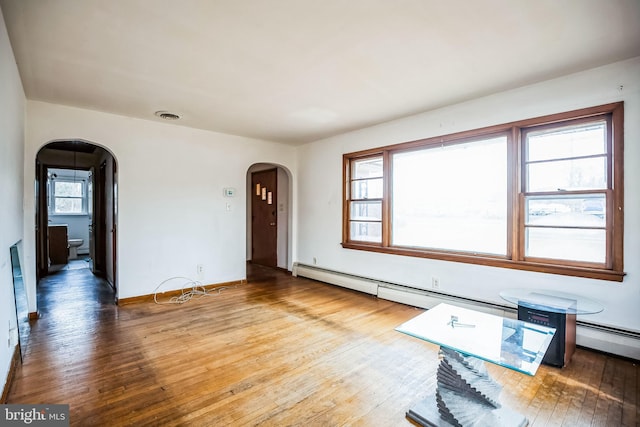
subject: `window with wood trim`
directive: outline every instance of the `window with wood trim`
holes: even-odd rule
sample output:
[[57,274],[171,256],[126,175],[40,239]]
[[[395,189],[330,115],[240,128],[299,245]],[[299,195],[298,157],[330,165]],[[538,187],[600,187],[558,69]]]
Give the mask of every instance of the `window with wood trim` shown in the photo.
[[607,212],[612,212],[607,207],[612,191],[610,172],[612,168],[612,159],[609,140],[611,125],[610,115],[586,120],[531,128],[523,130],[523,189],[522,194],[523,210],[524,258],[531,260],[558,261],[602,267],[607,267]]
[[60,178],[51,180],[51,198],[52,202],[49,211],[49,215],[78,215],[87,213],[87,197],[86,186],[84,180],[77,180]]
[[344,155],[344,172],[343,247],[348,248],[601,279],[622,281],[623,275],[623,103],[615,103],[596,107],[390,146]]
[[382,212],[383,190],[383,161],[381,156],[372,156],[354,160],[350,162],[350,199],[348,207],[349,213],[349,240],[376,243],[382,243]]

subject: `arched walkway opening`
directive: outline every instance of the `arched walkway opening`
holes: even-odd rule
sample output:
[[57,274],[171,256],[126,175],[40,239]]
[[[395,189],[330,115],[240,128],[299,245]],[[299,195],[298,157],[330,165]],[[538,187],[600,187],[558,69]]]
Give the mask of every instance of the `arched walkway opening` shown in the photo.
[[247,260],[254,264],[287,270],[291,270],[291,249],[292,201],[291,174],[289,170],[280,165],[269,163],[256,163],[247,170]]
[[114,302],[117,292],[117,161],[110,151],[94,143],[78,140],[56,140],[45,144],[36,154],[36,277],[37,281],[63,270],[87,268],[93,275],[105,280],[114,291]]

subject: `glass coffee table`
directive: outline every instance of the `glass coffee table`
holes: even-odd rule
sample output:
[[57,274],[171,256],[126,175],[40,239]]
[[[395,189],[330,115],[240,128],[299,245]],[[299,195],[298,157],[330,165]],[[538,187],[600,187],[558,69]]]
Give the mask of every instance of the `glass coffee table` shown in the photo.
[[440,346],[440,362],[437,372],[437,385],[436,392],[407,412],[407,417],[424,426],[480,425],[493,426],[527,426],[529,421],[522,415],[498,403],[501,386],[490,377],[484,365],[486,361],[529,375],[534,376],[555,333],[553,328],[479,312],[447,304],[440,304],[399,326],[395,330]]

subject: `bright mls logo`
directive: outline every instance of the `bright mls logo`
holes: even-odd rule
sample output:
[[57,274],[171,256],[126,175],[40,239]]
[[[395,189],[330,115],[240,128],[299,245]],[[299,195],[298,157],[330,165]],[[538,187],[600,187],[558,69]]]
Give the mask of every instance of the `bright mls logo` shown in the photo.
[[8,405],[0,405],[1,410],[0,417],[0,426],[26,426],[24,425],[47,427],[69,427],[69,405],[36,405],[14,404]]

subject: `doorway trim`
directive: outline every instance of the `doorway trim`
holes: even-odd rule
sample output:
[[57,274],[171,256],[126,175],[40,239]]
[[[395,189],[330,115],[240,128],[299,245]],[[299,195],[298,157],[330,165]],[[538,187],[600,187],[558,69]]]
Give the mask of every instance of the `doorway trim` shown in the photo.
[[[43,144],[35,154],[35,189],[36,193],[35,214],[35,236],[36,286],[45,273],[43,266],[48,258],[46,244],[48,240],[45,231],[48,227],[47,186],[47,169],[52,168],[93,170],[93,204],[92,209],[99,205],[96,199],[102,196],[100,212],[93,212],[93,221],[90,232],[94,241],[98,232],[95,225],[97,221],[102,221],[104,230],[105,259],[103,263],[104,269],[100,275],[114,288],[114,303],[117,299],[117,249],[116,245],[117,221],[117,177],[116,173],[117,159],[110,149],[90,141],[75,139],[56,139]],[[105,160],[109,166],[111,170],[99,175],[100,166]],[[104,187],[102,193],[96,191],[100,185]],[[72,163],[69,153],[74,153]],[[35,303],[29,306],[37,306],[37,297]],[[95,258],[95,251],[90,255]],[[37,316],[37,312],[29,315]]]
[[247,169],[246,178],[246,216],[247,220],[246,229],[246,260],[251,262],[252,258],[251,250],[253,245],[252,238],[252,209],[253,195],[257,189],[252,188],[252,173],[273,169],[277,170],[277,189],[278,199],[276,203],[277,217],[277,268],[289,271],[292,271],[292,235],[293,219],[292,215],[293,197],[293,182],[292,175],[289,169],[279,164],[263,162],[265,163],[254,163]]

